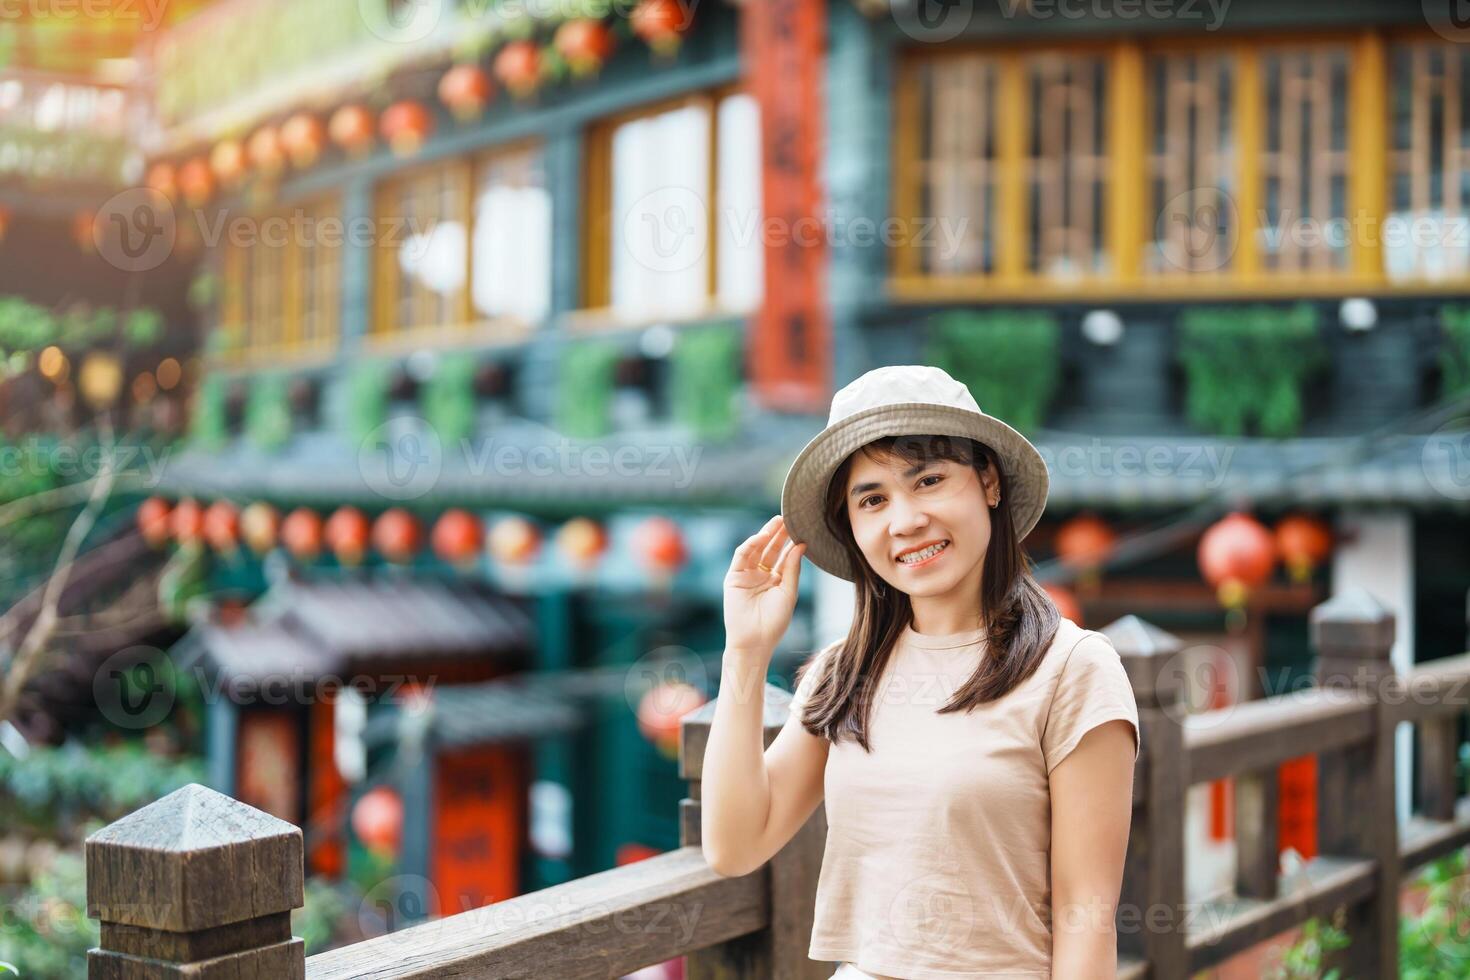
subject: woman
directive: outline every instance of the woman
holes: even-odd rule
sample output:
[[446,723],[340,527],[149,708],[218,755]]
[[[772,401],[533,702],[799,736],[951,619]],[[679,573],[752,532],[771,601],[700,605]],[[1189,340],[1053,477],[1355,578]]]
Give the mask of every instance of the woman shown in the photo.
[[[835,395],[828,426],[807,445],[787,473],[779,514],[736,550],[723,588],[727,646],[702,776],[702,850],[720,875],[750,874],[787,843],[825,798],[828,829],[809,951],[811,959],[841,964],[833,977],[911,980],[1008,977],[1107,978],[1116,976],[1115,916],[1130,825],[1133,767],[1139,750],[1136,702],[1119,656],[1105,637],[1062,618],[1031,573],[1020,542],[1040,518],[1048,487],[1047,470],[1035,447],[1007,424],[981,412],[967,388],[936,367],[894,366],[869,372]],[[763,752],[761,690],[772,653],[791,621],[802,557],[856,585],[856,610],[848,636],[816,653],[800,672],[789,720]]]

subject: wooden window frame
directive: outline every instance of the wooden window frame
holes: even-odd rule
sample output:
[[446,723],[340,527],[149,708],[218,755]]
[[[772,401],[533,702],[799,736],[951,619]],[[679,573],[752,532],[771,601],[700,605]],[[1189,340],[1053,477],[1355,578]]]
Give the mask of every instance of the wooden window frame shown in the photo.
[[[398,170],[378,183],[373,192],[376,226],[385,233],[379,235],[374,252],[375,285],[371,328],[365,341],[375,350],[419,349],[426,347],[451,347],[523,340],[538,325],[516,315],[489,317],[476,316],[473,297],[475,217],[475,200],[481,177],[489,162],[503,156],[528,152],[540,153],[544,164],[545,141],[537,135],[495,144],[471,153],[426,162]],[[398,289],[397,248],[409,229],[400,226],[397,235],[386,235],[386,216],[393,213],[384,206],[408,181],[421,180],[432,174],[448,175],[460,185],[458,217],[466,234],[464,284],[452,301],[456,311],[450,323],[420,322],[405,326],[398,322]]]
[[[590,330],[641,325],[647,322],[694,322],[750,312],[725,309],[719,303],[718,253],[719,175],[719,109],[724,99],[748,93],[741,82],[730,82],[654,101],[600,118],[586,128],[581,179],[584,201],[581,225],[583,232],[580,253],[580,308],[567,314],[568,325],[574,329]],[[612,147],[615,130],[627,123],[687,106],[705,106],[709,118],[707,179],[711,219],[707,225],[706,260],[706,308],[683,316],[660,315],[630,319],[615,312],[611,302],[612,233]]]

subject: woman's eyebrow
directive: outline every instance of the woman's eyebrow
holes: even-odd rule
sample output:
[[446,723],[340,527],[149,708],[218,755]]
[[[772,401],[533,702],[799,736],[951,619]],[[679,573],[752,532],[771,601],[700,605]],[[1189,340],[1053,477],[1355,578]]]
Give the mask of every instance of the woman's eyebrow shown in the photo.
[[[883,484],[879,482],[869,482],[855,486],[850,492],[849,497],[872,490],[881,489]],[[904,471],[903,476],[907,478],[912,477],[926,469],[931,467],[935,464],[931,461],[913,465]]]

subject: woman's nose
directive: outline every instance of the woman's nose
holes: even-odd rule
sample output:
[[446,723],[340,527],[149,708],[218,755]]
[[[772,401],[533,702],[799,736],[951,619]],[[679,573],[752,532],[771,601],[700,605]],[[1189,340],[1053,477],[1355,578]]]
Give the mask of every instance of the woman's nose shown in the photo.
[[899,497],[894,500],[890,510],[891,519],[890,530],[893,535],[900,536],[912,533],[927,526],[928,518],[922,503],[908,498]]

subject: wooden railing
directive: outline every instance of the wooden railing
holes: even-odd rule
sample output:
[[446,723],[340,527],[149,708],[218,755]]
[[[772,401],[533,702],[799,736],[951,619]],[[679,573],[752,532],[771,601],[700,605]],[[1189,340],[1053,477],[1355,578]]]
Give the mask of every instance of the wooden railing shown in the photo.
[[[1315,687],[1196,715],[1182,710],[1188,655],[1178,639],[1132,616],[1105,628],[1129,671],[1139,708],[1143,752],[1136,770],[1134,819],[1117,922],[1120,977],[1183,978],[1311,918],[1345,908],[1351,945],[1331,956],[1348,977],[1396,978],[1400,879],[1407,871],[1470,842],[1470,816],[1455,779],[1456,720],[1468,707],[1470,654],[1429,663],[1400,678],[1390,667],[1394,617],[1364,593],[1349,593],[1311,611]],[[303,855],[301,830],[199,785],[191,785],[99,831],[86,842],[88,913],[102,921],[101,946],[90,953],[91,977],[142,980],[169,977],[292,978],[613,977],[684,954],[690,978],[822,978],[833,968],[806,958],[826,826],[823,808],[766,866],[740,878],[724,878],[708,869],[698,845],[701,768],[713,703],[683,721],[679,766],[692,791],[681,807],[682,847],[669,853],[307,958],[290,931],[290,910],[303,904]],[[1184,823],[1188,786],[1233,776],[1238,858],[1234,894],[1206,902],[1186,901]],[[1275,819],[1278,765],[1311,752],[1319,755],[1319,855],[1290,875],[1279,874]],[[1395,818],[1393,732],[1400,720],[1418,725],[1424,746],[1419,780],[1425,807],[1401,831]],[[789,694],[767,684],[764,732],[768,745],[788,716]]]

